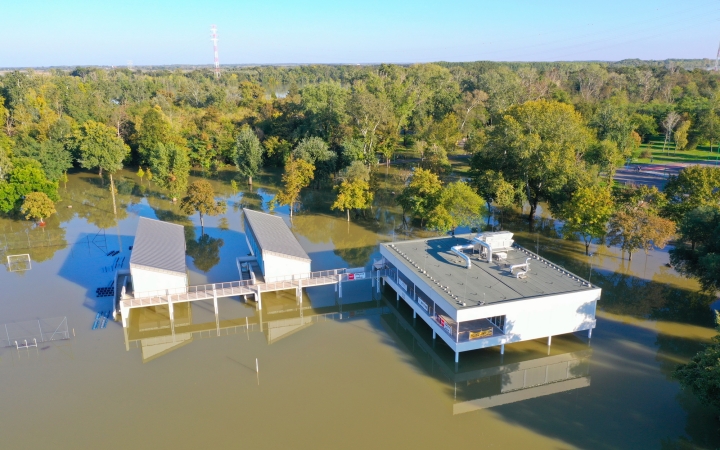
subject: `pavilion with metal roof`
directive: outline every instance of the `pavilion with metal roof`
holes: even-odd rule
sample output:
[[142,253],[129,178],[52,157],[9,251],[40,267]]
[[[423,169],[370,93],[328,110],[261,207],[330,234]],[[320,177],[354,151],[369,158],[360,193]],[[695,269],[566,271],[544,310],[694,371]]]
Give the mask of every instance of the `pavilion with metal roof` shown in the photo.
[[244,208],[243,211],[246,240],[251,253],[256,257],[260,268],[265,278],[307,273],[311,272],[311,260],[282,217],[277,216]]
[[152,219],[141,217],[138,224],[130,262],[130,269],[134,291],[136,293],[178,288],[183,288],[187,286],[187,275],[185,238],[183,226]]

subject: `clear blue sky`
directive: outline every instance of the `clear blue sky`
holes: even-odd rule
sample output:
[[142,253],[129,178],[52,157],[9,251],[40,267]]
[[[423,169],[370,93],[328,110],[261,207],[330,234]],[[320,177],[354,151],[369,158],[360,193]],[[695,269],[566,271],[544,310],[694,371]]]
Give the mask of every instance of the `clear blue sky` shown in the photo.
[[436,1],[418,0],[359,0],[352,2],[340,0],[206,0],[126,0],[115,2],[104,0],[0,0],[0,67],[68,65],[126,65],[130,60],[135,65],[164,64],[213,64],[210,24],[218,25],[220,64],[285,63],[346,63],[456,61],[490,60],[505,61],[599,60],[689,58],[715,58],[720,38],[720,2],[716,0],[657,1],[637,0],[564,1],[510,0],[477,1],[455,0]]

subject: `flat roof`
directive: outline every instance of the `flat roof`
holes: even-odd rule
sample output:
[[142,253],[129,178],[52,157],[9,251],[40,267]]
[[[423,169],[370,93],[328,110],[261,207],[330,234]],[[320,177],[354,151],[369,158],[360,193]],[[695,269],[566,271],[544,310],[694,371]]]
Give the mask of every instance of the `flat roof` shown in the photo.
[[[437,293],[457,309],[467,308],[511,300],[543,297],[597,288],[576,276],[527,250],[517,245],[507,252],[507,261],[503,263],[482,261],[477,253],[466,253],[470,258],[473,267],[467,270],[465,260],[450,250],[452,246],[472,244],[472,239],[477,234],[469,234],[450,237],[414,240],[380,244],[397,257],[404,267],[397,267],[405,272],[412,271]],[[529,271],[526,278],[519,279],[508,270],[510,265],[525,263],[527,258],[531,258]],[[466,302],[465,306],[458,302]]]
[[185,254],[186,250],[184,230],[183,226],[157,220],[141,217],[139,221],[130,259],[130,265],[139,268],[180,273],[186,275],[186,263]]
[[243,212],[257,243],[262,250],[277,254],[310,261],[311,260],[282,218],[278,216],[243,208]]

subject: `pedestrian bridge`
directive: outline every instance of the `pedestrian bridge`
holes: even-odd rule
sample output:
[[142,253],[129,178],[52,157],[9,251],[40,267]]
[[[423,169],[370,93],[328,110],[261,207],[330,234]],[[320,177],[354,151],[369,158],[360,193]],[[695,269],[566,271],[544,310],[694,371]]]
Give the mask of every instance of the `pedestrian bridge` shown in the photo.
[[253,295],[257,303],[257,307],[260,311],[262,307],[261,293],[268,292],[295,289],[298,301],[302,302],[301,288],[335,284],[338,292],[342,298],[342,283],[371,279],[379,291],[380,278],[387,276],[392,269],[384,269],[367,271],[363,268],[357,269],[347,269],[343,268],[277,277],[272,277],[261,281],[253,277],[252,279],[201,285],[155,291],[140,292],[121,295],[118,304],[124,328],[128,326],[128,320],[131,309],[145,307],[167,305],[169,309],[171,322],[174,320],[173,304],[180,303],[207,300],[213,299],[216,318],[218,317],[217,298]]

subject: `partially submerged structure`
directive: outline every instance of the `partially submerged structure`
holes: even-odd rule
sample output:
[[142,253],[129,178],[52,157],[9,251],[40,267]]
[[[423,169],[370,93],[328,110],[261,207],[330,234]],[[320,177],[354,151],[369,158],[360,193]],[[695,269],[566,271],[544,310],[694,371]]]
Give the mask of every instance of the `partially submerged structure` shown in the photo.
[[251,253],[256,259],[263,275],[267,279],[277,277],[291,276],[297,274],[306,274],[311,272],[311,259],[281,217],[244,208],[243,211],[246,240]]
[[500,345],[503,353],[505,344],[547,337],[549,346],[552,336],[586,330],[589,337],[595,325],[596,302],[600,299],[601,289],[562,268],[515,244],[511,233],[503,232],[416,240],[381,244],[380,250],[391,270],[385,279],[401,298],[412,307],[415,317],[419,316],[433,329],[433,337],[439,336],[454,350],[456,363],[460,352]]
[[161,221],[140,217],[130,260],[130,272],[132,279],[133,290],[136,296],[156,291],[182,289],[187,287],[188,281],[185,255],[186,251],[184,230],[182,226]]

